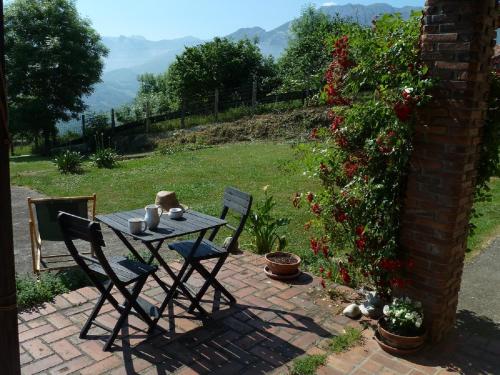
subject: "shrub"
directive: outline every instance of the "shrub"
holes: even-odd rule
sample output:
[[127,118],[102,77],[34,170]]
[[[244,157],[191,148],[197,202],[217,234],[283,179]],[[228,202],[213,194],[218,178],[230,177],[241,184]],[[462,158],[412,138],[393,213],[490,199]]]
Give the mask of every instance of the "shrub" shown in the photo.
[[16,281],[17,299],[19,308],[29,308],[45,302],[51,301],[57,295],[67,292],[68,289],[57,275],[52,273],[43,273],[38,279],[28,276],[17,277]]
[[83,161],[82,155],[77,151],[66,150],[55,158],[54,162],[60,172],[65,174],[69,173],[73,174],[80,173],[82,170],[81,166]]
[[286,237],[279,235],[279,229],[289,224],[290,220],[287,218],[278,218],[273,215],[272,211],[276,204],[273,196],[267,194],[268,185],[264,187],[265,197],[264,201],[256,204],[249,215],[248,230],[253,237],[253,246],[258,254],[265,254],[271,252],[276,247],[279,252],[286,247]]
[[109,169],[115,167],[117,163],[118,155],[112,148],[98,148],[95,153],[91,155],[90,159],[93,164],[98,168],[107,168]]

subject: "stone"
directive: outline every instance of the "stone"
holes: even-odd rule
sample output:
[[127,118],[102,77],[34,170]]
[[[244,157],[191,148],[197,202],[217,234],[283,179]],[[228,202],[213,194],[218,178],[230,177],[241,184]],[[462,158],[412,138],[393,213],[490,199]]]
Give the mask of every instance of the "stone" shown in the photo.
[[360,313],[364,316],[372,318],[377,318],[381,316],[382,311],[380,308],[370,304],[369,302],[365,302],[359,305]]
[[361,312],[359,306],[356,304],[355,303],[348,305],[343,311],[343,315],[353,319],[359,318],[361,316]]

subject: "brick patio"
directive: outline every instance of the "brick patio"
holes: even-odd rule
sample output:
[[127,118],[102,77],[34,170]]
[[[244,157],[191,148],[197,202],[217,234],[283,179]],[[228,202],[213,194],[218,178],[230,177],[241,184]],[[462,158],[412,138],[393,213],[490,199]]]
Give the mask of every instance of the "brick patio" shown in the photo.
[[[187,313],[180,299],[180,305],[170,305],[171,317],[160,320],[161,329],[148,338],[142,321],[132,315],[116,342],[112,352],[102,352],[106,332],[97,327],[90,330],[90,339],[80,340],[78,334],[97,298],[96,289],[87,287],[58,297],[52,302],[35,311],[19,314],[19,325],[23,374],[43,373],[48,374],[164,374],[171,373],[188,374],[205,373],[232,374],[287,373],[292,360],[306,353],[322,353],[326,340],[344,329],[346,325],[360,326],[335,312],[340,309],[323,300],[315,301],[310,288],[318,288],[318,281],[305,274],[293,285],[270,280],[262,273],[263,263],[262,258],[247,253],[230,257],[219,277],[237,299],[238,305],[230,307],[213,303],[213,294],[206,298],[205,307],[215,311],[211,320],[204,322]],[[470,315],[462,316],[458,329],[445,343],[428,349],[417,357],[398,359],[382,352],[372,338],[372,329],[365,330],[365,344],[341,355],[330,355],[326,366],[319,369],[318,374],[413,374],[462,373],[471,374],[500,373],[500,328],[493,323]],[[146,298],[157,303],[163,299],[163,292],[152,279],[145,289]],[[117,315],[109,305],[105,305],[98,320],[111,327]],[[201,280],[194,280],[194,287]]]

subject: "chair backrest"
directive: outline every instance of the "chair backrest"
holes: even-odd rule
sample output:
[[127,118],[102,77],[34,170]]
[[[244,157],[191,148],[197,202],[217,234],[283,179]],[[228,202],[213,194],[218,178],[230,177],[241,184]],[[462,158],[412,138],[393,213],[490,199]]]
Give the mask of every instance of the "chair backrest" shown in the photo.
[[[95,277],[89,267],[89,263],[99,264],[109,275],[108,271],[112,270],[102,250],[105,244],[99,223],[65,212],[60,212],[57,218],[66,246],[75,261],[86,274],[91,278],[94,283],[96,282]],[[91,244],[97,259],[80,254],[73,241],[74,239],[82,240]]]
[[28,202],[30,219],[35,225],[36,229],[41,240],[56,241],[63,241],[64,239],[62,232],[57,219],[59,211],[66,212],[80,217],[89,218],[88,202],[92,202],[91,213],[92,220],[95,215],[95,210],[96,194],[91,196],[73,197],[47,198],[28,198]]
[[[230,251],[236,246],[238,239],[243,230],[251,209],[253,197],[249,194],[232,187],[227,187],[224,192],[223,203],[223,209],[220,218],[225,219],[229,211],[234,211],[240,218],[238,226],[234,227],[227,225],[234,231],[230,242],[227,246],[227,250]],[[219,228],[217,228],[210,234],[209,240],[213,240],[217,234]]]

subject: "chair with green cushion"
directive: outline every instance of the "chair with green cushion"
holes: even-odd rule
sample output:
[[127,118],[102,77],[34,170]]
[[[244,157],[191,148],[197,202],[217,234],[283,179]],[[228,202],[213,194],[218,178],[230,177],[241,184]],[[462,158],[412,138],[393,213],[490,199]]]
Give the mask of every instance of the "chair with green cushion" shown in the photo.
[[[43,254],[43,245],[44,241],[55,241],[59,242],[63,245],[64,238],[57,220],[58,213],[61,211],[70,213],[81,217],[95,219],[96,203],[96,194],[90,196],[67,197],[45,198],[28,198],[29,216],[29,224],[31,244],[33,272],[37,274],[44,271],[62,269],[75,266],[71,256],[68,252],[46,255]],[[87,254],[94,254],[91,249]]]

